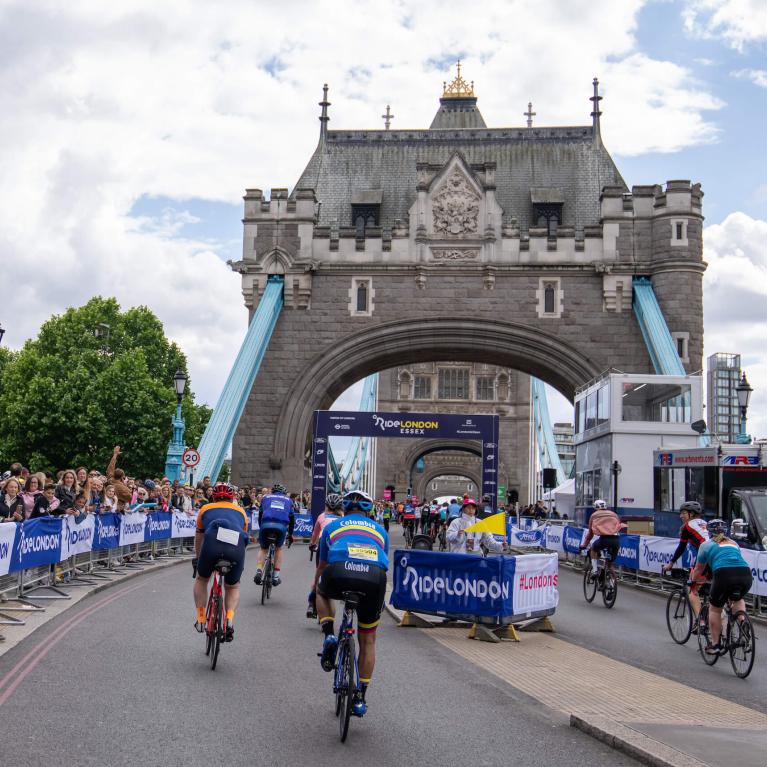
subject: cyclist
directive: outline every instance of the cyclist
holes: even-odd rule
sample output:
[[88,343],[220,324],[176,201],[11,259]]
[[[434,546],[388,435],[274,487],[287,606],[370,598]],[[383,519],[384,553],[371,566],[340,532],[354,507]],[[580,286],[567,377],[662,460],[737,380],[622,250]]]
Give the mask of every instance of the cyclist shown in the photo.
[[415,509],[412,503],[412,499],[408,496],[402,512],[402,519],[403,533],[407,534],[406,532],[409,527],[411,533],[411,538],[415,533],[415,520],[416,518]]
[[385,502],[383,506],[383,525],[388,534],[390,522],[391,516],[391,503]]
[[751,568],[741,554],[738,544],[727,536],[727,524],[721,519],[711,519],[706,526],[711,539],[702,544],[699,548],[695,567],[691,576],[693,583],[702,576],[705,568],[709,567],[713,573],[709,602],[710,643],[706,648],[706,654],[715,655],[721,653],[722,611],[727,601],[737,597],[732,603],[733,616],[746,609],[743,597],[747,594],[753,583]]
[[[680,515],[683,525],[681,529],[679,543],[670,561],[664,568],[664,572],[670,572],[677,561],[689,546],[697,552],[702,544],[709,540],[706,522],[700,518],[702,511],[701,505],[694,501],[686,501],[680,507]],[[698,594],[699,587],[707,580],[703,577],[697,581],[694,581],[689,589],[689,599],[696,618],[700,611],[700,598]],[[697,633],[697,624],[692,633]]]
[[459,518],[461,514],[461,506],[456,498],[453,498],[450,502],[447,508],[447,521],[448,525],[455,519]]
[[276,550],[272,580],[272,586],[278,586],[281,582],[280,574],[282,559],[282,548],[287,538],[291,544],[295,520],[295,516],[292,502],[287,495],[286,487],[279,483],[275,483],[272,488],[271,493],[267,493],[262,499],[259,511],[259,541],[260,549],[258,554],[256,574],[253,581],[260,586],[263,578],[263,569],[269,547],[273,541]]
[[465,497],[461,509],[461,515],[450,523],[447,532],[447,541],[450,546],[450,553],[465,553],[480,552],[483,545],[488,551],[499,553],[503,551],[503,543],[497,540],[489,532],[465,532],[465,528],[477,523],[477,503],[474,499]]
[[235,492],[232,486],[226,483],[217,483],[213,489],[212,501],[198,511],[195,540],[195,557],[192,563],[196,576],[194,586],[194,597],[197,618],[195,627],[201,634],[206,624],[206,607],[208,599],[208,583],[217,562],[222,559],[232,562],[232,569],[224,576],[225,592],[226,626],[225,641],[233,641],[233,621],[240,597],[239,582],[244,568],[245,550],[248,540],[248,517],[243,508],[234,502]]
[[420,508],[420,530],[421,534],[425,534],[427,531],[429,519],[430,508],[430,504],[424,499]]
[[[317,552],[320,536],[322,531],[327,524],[334,519],[338,518],[342,512],[342,497],[338,494],[334,493],[330,493],[326,495],[325,504],[325,511],[320,514],[315,523],[310,541],[310,549]],[[306,618],[317,618],[315,599],[317,575],[315,573],[312,578],[306,613]],[[316,558],[317,567],[319,564],[319,555]]]
[[590,518],[586,537],[581,545],[581,551],[590,549],[591,567],[592,576],[597,575],[599,555],[603,552],[608,552],[608,567],[612,575],[615,575],[614,562],[618,555],[620,546],[619,533],[627,528],[626,524],[621,522],[619,516],[613,511],[608,509],[605,500],[598,499],[594,501],[594,510]]
[[359,643],[359,671],[360,691],[355,697],[352,711],[357,716],[363,716],[367,710],[366,693],[375,665],[375,644],[376,632],[384,602],[387,580],[389,539],[385,529],[366,516],[374,502],[365,492],[353,490],[344,495],[342,504],[344,516],[327,524],[322,533],[320,541],[316,602],[324,635],[321,664],[324,671],[332,671],[335,665],[338,640],[334,631],[334,613],[331,601],[341,599],[345,590],[362,594],[357,608]]

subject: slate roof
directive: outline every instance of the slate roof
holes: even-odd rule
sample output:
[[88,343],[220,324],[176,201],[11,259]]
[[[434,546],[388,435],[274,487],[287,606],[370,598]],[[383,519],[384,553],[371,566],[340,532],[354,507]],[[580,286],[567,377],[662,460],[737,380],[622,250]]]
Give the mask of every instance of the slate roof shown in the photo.
[[[407,214],[416,197],[416,163],[445,164],[456,150],[470,163],[496,162],[496,198],[503,209],[506,223],[514,216],[522,229],[530,228],[532,213],[531,190],[535,188],[557,189],[564,199],[562,224],[578,228],[599,222],[599,198],[603,186],[617,186],[629,191],[615,164],[591,126],[571,127],[494,128],[476,127],[434,128],[423,130],[332,130],[322,137],[312,157],[294,189],[313,189],[321,204],[320,225],[351,226],[353,196],[372,190],[381,190],[382,196],[380,225],[392,226],[395,219],[407,220]],[[432,124],[443,124],[445,119],[457,119],[444,115],[442,104]],[[484,124],[479,110],[473,107],[480,121]]]

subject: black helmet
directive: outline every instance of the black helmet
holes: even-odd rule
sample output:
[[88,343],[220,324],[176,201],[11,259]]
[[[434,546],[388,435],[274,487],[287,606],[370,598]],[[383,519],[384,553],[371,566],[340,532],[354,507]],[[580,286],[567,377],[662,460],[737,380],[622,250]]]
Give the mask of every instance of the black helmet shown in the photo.
[[272,489],[272,493],[281,494],[286,494],[287,492],[286,487],[282,484],[278,482],[273,484]]
[[680,507],[680,512],[686,512],[691,515],[700,516],[702,512],[702,508],[699,502],[693,501],[685,501]]
[[334,493],[330,493],[326,495],[325,503],[326,507],[331,510],[335,511],[341,509],[343,499],[340,494]]
[[727,523],[722,519],[716,518],[708,521],[707,526],[707,530],[710,536],[713,537],[722,534],[727,535]]

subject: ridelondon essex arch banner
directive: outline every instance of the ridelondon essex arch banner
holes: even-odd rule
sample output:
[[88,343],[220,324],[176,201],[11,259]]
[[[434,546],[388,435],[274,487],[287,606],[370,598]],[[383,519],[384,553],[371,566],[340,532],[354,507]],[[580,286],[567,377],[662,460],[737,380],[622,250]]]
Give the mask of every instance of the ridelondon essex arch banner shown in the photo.
[[456,440],[479,440],[482,444],[482,495],[489,495],[494,511],[497,503],[497,482],[499,415],[472,415],[433,413],[371,412],[316,410],[314,414],[312,461],[312,485],[311,510],[314,520],[324,510],[327,485],[328,459],[328,439],[332,436],[344,437],[433,438]]

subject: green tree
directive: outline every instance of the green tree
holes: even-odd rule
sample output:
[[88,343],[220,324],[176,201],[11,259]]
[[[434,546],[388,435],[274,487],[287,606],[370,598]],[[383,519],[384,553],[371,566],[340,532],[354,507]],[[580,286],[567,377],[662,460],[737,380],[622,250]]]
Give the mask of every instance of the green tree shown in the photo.
[[[130,474],[146,477],[162,473],[176,400],[172,379],[177,368],[188,372],[184,353],[166,338],[161,322],[146,306],[121,311],[116,299],[96,297],[80,308],[70,308],[62,315],[53,317],[42,326],[37,339],[28,341],[20,352],[0,355],[0,466],[19,459],[33,470],[52,470],[80,465],[105,469],[115,444],[122,446],[120,465]],[[187,426],[186,443],[196,446],[212,413],[208,407],[195,405],[188,381],[182,407]]]

